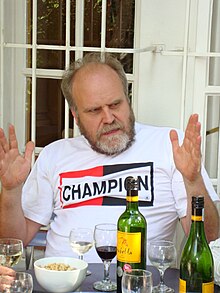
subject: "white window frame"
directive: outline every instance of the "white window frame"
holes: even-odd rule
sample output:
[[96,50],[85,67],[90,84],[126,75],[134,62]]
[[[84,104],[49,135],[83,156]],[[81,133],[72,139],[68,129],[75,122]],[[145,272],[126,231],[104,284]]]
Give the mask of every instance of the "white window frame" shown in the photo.
[[[160,9],[159,4],[164,4],[164,0],[136,0],[134,48],[129,49],[105,48],[105,22],[106,16],[103,12],[102,19],[102,31],[101,48],[88,48],[82,47],[83,37],[83,14],[84,0],[77,0],[76,13],[76,46],[70,47],[70,37],[69,16],[67,12],[66,21],[66,35],[67,37],[65,46],[36,45],[37,0],[32,0],[33,6],[33,37],[32,41],[33,45],[29,45],[22,42],[16,42],[17,39],[24,40],[25,36],[25,18],[26,0],[1,0],[0,5],[0,23],[1,27],[0,36],[0,109],[1,113],[0,118],[0,126],[6,129],[9,122],[15,124],[20,148],[23,150],[25,146],[25,99],[26,97],[25,78],[29,76],[32,77],[32,139],[35,143],[36,129],[36,119],[35,115],[36,105],[36,78],[40,77],[57,79],[62,77],[63,70],[50,70],[36,69],[36,49],[65,50],[66,58],[66,62],[65,66],[68,67],[68,62],[71,49],[76,51],[76,58],[81,57],[83,50],[119,53],[134,53],[134,63],[133,74],[127,74],[129,82],[133,82],[133,106],[136,117],[144,122],[150,122],[142,115],[144,100],[141,96],[143,91],[146,91],[145,86],[145,79],[150,77],[144,76],[143,72],[145,72],[143,66],[146,60],[146,53],[157,59],[160,57],[166,58],[171,56],[179,58],[182,62],[182,82],[180,100],[180,117],[174,126],[184,129],[189,116],[193,112],[199,113],[202,126],[202,136],[203,140],[202,149],[203,155],[205,155],[206,135],[207,101],[207,95],[220,95],[220,86],[208,86],[208,82],[209,56],[220,57],[220,53],[211,53],[209,49],[210,43],[210,37],[211,15],[213,0],[184,0],[185,6],[185,31],[183,48],[177,49],[166,49],[166,44],[153,40],[150,45],[145,46],[145,39],[144,28],[146,24],[144,13],[150,5],[158,5],[158,14]],[[8,79],[5,78],[7,72],[6,49],[14,50],[10,65],[20,72],[12,76]],[[8,17],[9,20],[14,20],[11,24],[13,28],[11,38],[12,42],[6,43],[6,34],[12,32],[7,32],[3,26]],[[196,30],[196,44],[195,51],[189,51],[188,46],[190,39],[189,31]],[[27,48],[32,48],[32,69],[25,69],[26,57],[24,53]],[[69,111],[67,103],[65,103],[65,137],[69,136]],[[220,176],[217,178],[212,178],[213,184],[220,190]],[[102,0],[102,11],[106,11],[106,0]],[[5,5],[9,5],[10,17],[5,12]],[[67,9],[66,12],[70,10],[70,0],[66,0]],[[166,0],[169,5],[174,4],[178,5],[176,1]],[[196,17],[197,21],[195,25],[192,23],[192,19]],[[42,148],[36,148],[36,153],[40,152]],[[172,115],[172,111],[166,115]],[[12,73],[14,69],[10,67]],[[23,31],[24,35],[20,35]]]

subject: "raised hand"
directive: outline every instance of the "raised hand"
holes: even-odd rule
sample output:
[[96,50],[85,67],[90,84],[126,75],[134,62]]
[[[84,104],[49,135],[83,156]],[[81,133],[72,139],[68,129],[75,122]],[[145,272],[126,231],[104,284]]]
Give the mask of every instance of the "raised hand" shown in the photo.
[[176,167],[181,173],[185,180],[186,178],[189,182],[193,182],[201,176],[201,134],[200,136],[201,125],[198,119],[198,114],[194,114],[190,116],[185,132],[185,136],[182,145],[180,146],[176,130],[171,130],[170,135],[172,146],[174,159]]
[[8,190],[10,190],[21,186],[27,177],[30,171],[31,165],[31,159],[34,148],[33,142],[28,142],[26,146],[24,156],[19,153],[17,140],[14,127],[13,125],[9,125],[9,138],[8,141],[4,133],[3,129],[0,128],[0,178],[2,186],[3,187]]

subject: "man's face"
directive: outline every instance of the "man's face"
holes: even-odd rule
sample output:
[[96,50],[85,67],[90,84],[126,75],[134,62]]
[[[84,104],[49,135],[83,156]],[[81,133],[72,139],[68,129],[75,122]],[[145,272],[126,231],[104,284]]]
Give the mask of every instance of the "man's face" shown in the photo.
[[77,109],[77,113],[72,110],[74,116],[81,132],[89,142],[95,151],[108,155],[116,155],[127,149],[131,144],[134,139],[134,115],[132,110],[124,93],[122,83],[116,72],[106,65],[89,64],[86,67],[79,70],[74,79],[72,91],[75,98],[75,102]]

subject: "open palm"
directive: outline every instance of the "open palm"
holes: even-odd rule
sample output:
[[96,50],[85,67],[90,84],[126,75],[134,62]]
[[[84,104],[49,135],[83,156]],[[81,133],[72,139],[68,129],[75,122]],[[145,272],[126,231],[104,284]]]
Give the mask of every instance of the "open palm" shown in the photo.
[[19,187],[26,179],[30,171],[31,165],[31,159],[34,148],[33,142],[28,142],[26,146],[24,156],[19,153],[17,141],[15,133],[14,126],[10,125],[9,128],[9,140],[7,141],[4,131],[0,128],[0,173],[1,183],[4,188],[9,190],[15,188]]
[[186,180],[192,181],[196,180],[197,176],[200,175],[201,167],[201,139],[200,132],[201,126],[198,120],[198,114],[193,114],[190,118],[185,132],[185,136],[182,145],[180,146],[176,130],[171,130],[170,135],[173,151],[174,160],[176,167],[181,173]]

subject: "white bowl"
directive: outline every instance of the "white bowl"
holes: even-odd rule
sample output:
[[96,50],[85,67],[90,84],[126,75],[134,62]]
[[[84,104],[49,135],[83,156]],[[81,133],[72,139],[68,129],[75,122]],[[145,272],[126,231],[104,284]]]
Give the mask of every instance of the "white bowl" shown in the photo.
[[[34,269],[36,278],[39,284],[46,290],[50,292],[56,293],[60,293],[69,292],[76,290],[82,283],[85,278],[88,265],[84,260],[68,257],[48,257],[39,259],[34,262]],[[62,271],[50,270],[43,268],[46,265],[53,263],[60,263],[71,266],[76,270],[66,271]]]

